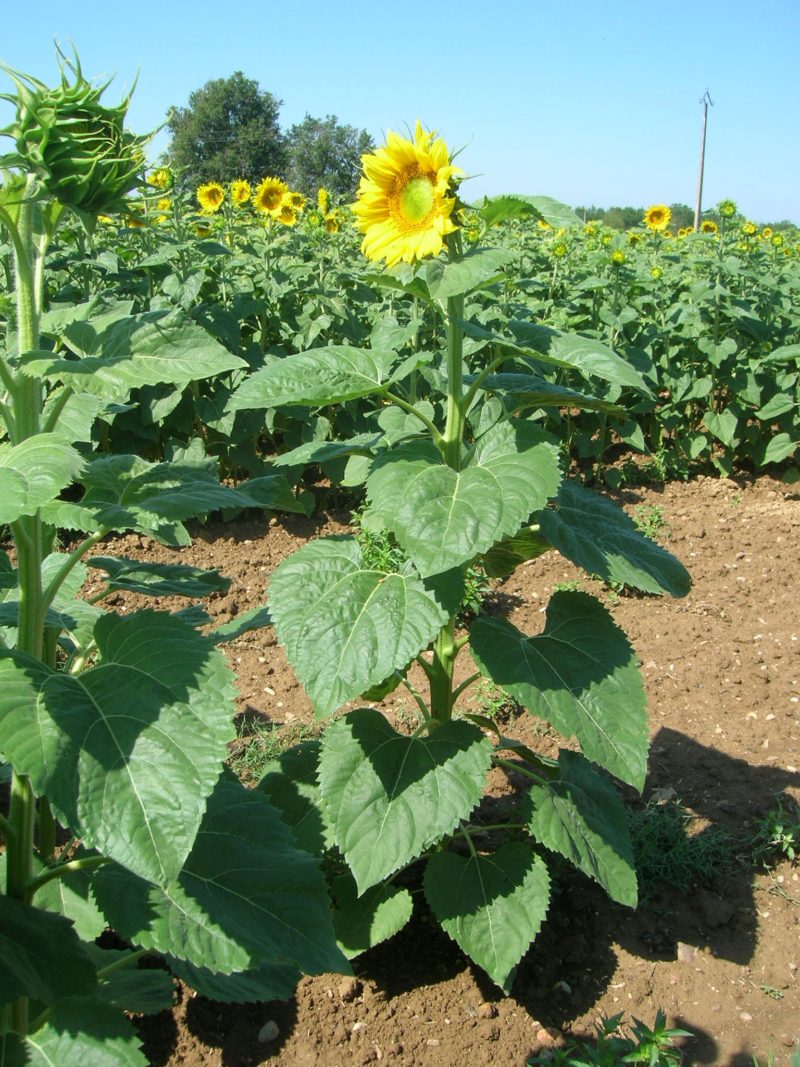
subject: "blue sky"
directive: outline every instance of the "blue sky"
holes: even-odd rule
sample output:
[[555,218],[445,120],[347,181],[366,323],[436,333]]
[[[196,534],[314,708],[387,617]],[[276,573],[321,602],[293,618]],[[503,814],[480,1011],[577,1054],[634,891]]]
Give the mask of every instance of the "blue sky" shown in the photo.
[[[731,196],[746,215],[760,221],[788,218],[800,224],[800,0],[677,0],[660,6],[636,0],[508,0],[458,3],[295,0],[295,4],[144,0],[122,6],[99,0],[37,0],[4,20],[0,61],[52,84],[58,79],[53,41],[75,42],[87,77],[116,76],[104,99],[114,104],[140,74],[129,113],[129,128],[142,133],[163,123],[169,105],[185,106],[192,90],[238,69],[282,100],[281,123],[284,128],[310,115],[336,114],[341,122],[366,128],[378,142],[387,128],[400,130],[420,119],[461,152],[458,162],[474,178],[461,190],[466,199],[506,192],[550,195],[571,204],[628,205],[681,202],[695,204],[703,94],[708,87],[715,105],[709,111],[704,207]],[[0,124],[9,121],[11,108],[0,101]],[[163,133],[154,142],[156,153],[168,143]]]

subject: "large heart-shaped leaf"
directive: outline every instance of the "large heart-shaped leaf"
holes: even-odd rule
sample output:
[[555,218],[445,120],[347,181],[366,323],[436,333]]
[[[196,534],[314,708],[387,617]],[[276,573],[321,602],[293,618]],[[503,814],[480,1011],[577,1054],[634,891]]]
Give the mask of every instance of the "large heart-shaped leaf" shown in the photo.
[[641,790],[646,772],[647,722],[643,685],[635,656],[623,631],[617,627],[601,603],[586,593],[557,592],[549,602],[544,632],[529,638],[505,620],[479,616],[470,627],[471,651],[481,672],[535,714],[547,720],[565,736],[577,736],[585,755],[624,781]]
[[542,535],[567,558],[590,573],[610,582],[615,582],[655,594],[667,593],[676,597],[685,596],[691,586],[690,575],[680,561],[640,532],[630,518],[611,501],[571,480],[565,480],[560,488],[555,508],[543,511],[539,517]]
[[27,1059],[21,1061],[31,1067],[136,1067],[147,1067],[147,1060],[140,1050],[139,1038],[131,1022],[120,1009],[104,1002],[98,997],[83,997],[73,996],[62,1001],[51,1010],[44,1025],[23,1039]]
[[415,655],[429,644],[447,620],[449,614],[416,576],[368,569],[363,564],[360,549],[352,537],[332,537],[311,542],[281,563],[274,573],[269,587],[270,608],[279,640],[310,697],[319,716],[325,716],[370,687],[384,681],[393,671],[405,668]]
[[94,881],[97,899],[116,931],[132,942],[220,974],[247,971],[264,963],[295,966],[307,974],[350,969],[335,944],[325,881],[314,859],[294,846],[287,827],[264,795],[245,788],[229,772],[222,776],[211,794],[197,839],[181,873],[160,889],[114,864],[99,869]]
[[320,790],[335,840],[348,862],[361,893],[391,875],[451,831],[468,815],[480,800],[491,759],[491,746],[479,729],[463,721],[447,722],[428,735],[410,737],[397,733],[380,713],[362,708],[334,722],[323,735],[319,772]]
[[612,785],[598,774],[586,760],[576,753],[563,749],[559,756],[559,777],[542,785],[535,785],[526,796],[531,808],[529,826],[532,833],[542,844],[563,856],[605,888],[612,899],[635,908],[637,900],[637,882],[625,808],[619,795]]
[[524,520],[556,492],[561,476],[554,447],[527,440],[536,429],[530,424],[502,422],[481,436],[468,467],[458,472],[446,465],[432,445],[426,442],[406,443],[378,460],[366,484],[373,508],[397,538],[424,577],[459,566],[491,548],[499,540],[517,532]]
[[424,878],[425,896],[434,914],[445,930],[468,956],[476,963],[506,992],[510,991],[516,967],[540,928],[548,909],[550,882],[545,864],[526,843],[510,842],[488,855],[461,856],[451,852],[437,854],[428,861]]
[[95,968],[72,925],[66,918],[16,900],[3,893],[0,897],[0,952],[3,962],[0,972],[0,1005],[6,1005],[21,997],[29,997],[51,1005],[70,995],[92,992],[97,981]]
[[339,944],[348,959],[353,959],[365,951],[393,936],[407,924],[411,917],[413,909],[413,902],[410,892],[405,888],[385,883],[375,885],[359,897],[355,881],[348,871],[334,880],[332,889],[335,900],[334,923]]
[[147,878],[162,884],[177,874],[190,851],[205,809],[205,799],[214,787],[233,734],[233,677],[220,652],[186,623],[165,613],[143,612],[127,617],[103,615],[94,627],[100,664],[76,676],[55,671],[25,654],[0,652],[0,749],[19,771],[30,776],[36,793],[47,795],[62,822],[84,838],[85,843]]
[[433,299],[443,302],[449,298],[467,293],[483,285],[498,276],[502,271],[515,257],[511,250],[496,248],[472,249],[457,261],[446,263],[436,259],[428,261],[422,271],[430,294]]
[[89,392],[117,402],[123,401],[133,389],[145,385],[168,384],[180,385],[247,367],[245,361],[234,355],[180,310],[167,311],[162,309],[128,316],[111,322],[78,322],[64,326],[63,339],[81,357],[78,361],[36,352],[19,360],[21,368],[28,375],[58,380],[80,392]]
[[233,396],[229,405],[230,410],[298,405],[314,407],[339,403],[376,393],[384,389],[391,379],[390,368],[397,359],[397,353],[388,349],[362,349],[344,345],[333,345],[325,348],[313,349],[276,360],[250,376]]
[[71,484],[81,471],[84,462],[79,453],[56,434],[46,433],[33,436],[16,445],[0,444],[0,525],[12,523],[22,516],[31,515],[41,506],[54,498],[65,488]]

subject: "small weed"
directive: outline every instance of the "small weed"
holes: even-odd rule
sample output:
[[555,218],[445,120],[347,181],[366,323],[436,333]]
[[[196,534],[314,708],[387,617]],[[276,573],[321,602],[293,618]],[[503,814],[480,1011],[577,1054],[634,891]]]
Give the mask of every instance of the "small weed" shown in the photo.
[[709,827],[698,833],[688,832],[694,817],[679,804],[672,802],[664,804],[649,802],[644,808],[629,815],[631,837],[642,902],[646,902],[656,889],[664,887],[683,891],[696,883],[708,883],[733,870],[737,853],[735,839],[724,829]]
[[554,583],[553,588],[553,592],[575,592],[580,590],[580,579],[574,579],[572,580],[567,580],[560,582]]
[[487,680],[480,683],[475,692],[476,707],[475,713],[483,716],[495,723],[503,724],[508,722],[520,712],[521,708],[509,695]]
[[276,724],[259,719],[251,720],[242,718],[237,725],[237,739],[233,742],[228,762],[232,770],[245,785],[252,785],[260,780],[268,763],[277,758],[280,754],[298,743],[318,736],[320,728],[304,723]]
[[623,1064],[646,1064],[650,1067],[678,1067],[682,1061],[682,1052],[673,1046],[676,1038],[692,1036],[688,1031],[666,1027],[666,1015],[659,1009],[652,1029],[636,1018],[629,1034],[625,1035],[622,1029],[622,1013],[607,1019],[603,1017],[596,1028],[596,1038],[591,1042],[571,1039],[564,1048],[552,1050],[529,1058],[526,1067],[612,1067]]
[[742,494],[739,492],[737,492],[732,495],[731,502],[733,506],[737,507],[741,505],[742,501]]
[[777,803],[758,823],[753,843],[753,854],[755,862],[768,866],[787,860],[794,863],[800,855],[800,804],[788,797],[782,796],[777,798]]
[[652,540],[658,540],[658,535],[666,531],[666,521],[664,517],[663,510],[659,505],[639,505],[634,510],[633,521],[639,531]]
[[782,1000],[784,996],[783,992],[775,987],[769,985],[763,982],[759,987],[760,991],[771,999],[778,1000]]

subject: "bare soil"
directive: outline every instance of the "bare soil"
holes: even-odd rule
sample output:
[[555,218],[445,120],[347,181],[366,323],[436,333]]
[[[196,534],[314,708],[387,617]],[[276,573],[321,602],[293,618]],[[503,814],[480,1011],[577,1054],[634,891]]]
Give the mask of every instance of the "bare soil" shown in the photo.
[[[210,1003],[177,984],[175,1010],[139,1021],[148,1061],[159,1067],[247,1067],[266,1063],[290,1067],[333,1067],[382,1061],[410,1067],[493,1064],[524,1067],[526,1056],[592,1030],[599,1018],[622,1011],[651,1025],[660,1006],[671,1023],[695,1035],[682,1043],[686,1063],[752,1067],[753,1057],[785,1067],[800,1038],[800,868],[785,861],[768,870],[747,863],[744,843],[739,863],[718,879],[681,892],[669,884],[658,885],[636,913],[614,904],[595,885],[577,875],[561,883],[543,928],[522,963],[511,996],[504,997],[429,918],[422,905],[405,931],[355,961],[355,980],[329,975],[303,979],[292,1002],[229,1006]],[[751,484],[703,478],[693,482],[624,491],[619,498],[626,510],[659,508],[665,524],[657,536],[690,568],[695,586],[685,599],[619,596],[585,577],[553,552],[522,568],[495,590],[490,606],[530,633],[542,628],[545,605],[556,583],[573,582],[601,596],[630,638],[643,667],[653,737],[644,800],[677,800],[698,818],[695,829],[722,827],[745,843],[779,794],[800,798],[800,495],[768,477]],[[313,519],[263,519],[199,528],[193,546],[178,553],[129,536],[113,547],[120,554],[216,567],[233,580],[231,590],[205,605],[219,623],[263,602],[270,573],[279,561],[310,538],[343,530],[342,516]],[[312,721],[311,708],[269,629],[242,636],[228,650],[238,677],[244,734],[270,721],[287,735]],[[525,714],[504,725],[504,731],[545,749],[556,742]],[[383,706],[402,726],[409,701],[396,693]],[[120,610],[139,605],[138,598],[118,596]],[[510,788],[495,771],[494,792]],[[244,740],[231,746],[234,758],[242,755]]]

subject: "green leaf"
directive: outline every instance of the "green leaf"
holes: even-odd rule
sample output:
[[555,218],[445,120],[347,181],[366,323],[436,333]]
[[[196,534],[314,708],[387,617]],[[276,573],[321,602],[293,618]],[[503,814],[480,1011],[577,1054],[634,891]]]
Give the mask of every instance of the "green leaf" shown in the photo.
[[650,391],[643,378],[631,364],[599,341],[576,334],[563,333],[552,328],[514,320],[509,321],[509,328],[515,333],[515,341],[494,333],[474,323],[458,320],[466,335],[478,341],[495,345],[499,350],[505,350],[527,363],[531,361],[576,370],[585,377],[596,377],[620,386],[630,386],[649,396]]
[[436,574],[467,562],[503,538],[516,533],[523,522],[556,492],[561,477],[556,450],[550,445],[535,443],[539,432],[533,424],[517,421],[497,424],[479,439],[468,467],[458,472],[443,463],[437,451],[427,442],[405,443],[377,460],[366,485],[371,504],[397,538],[423,576]]
[[759,458],[759,467],[772,463],[779,463],[786,459],[794,453],[800,443],[787,433],[780,433],[771,438],[766,444]]
[[473,961],[506,993],[510,992],[517,966],[541,927],[549,905],[550,881],[545,864],[526,843],[512,842],[502,846],[490,855],[461,856],[451,852],[437,854],[428,861],[424,877],[425,896],[434,914],[446,932]]
[[[170,974],[160,969],[138,967],[135,961],[101,978],[95,996],[107,1003],[128,1012],[151,1014],[170,1009],[173,1003],[174,983]],[[119,966],[123,960],[132,956],[131,950],[109,950],[91,944],[86,947],[98,971],[111,965]]]
[[479,215],[489,226],[513,218],[531,216],[544,219],[555,229],[581,224],[581,219],[566,205],[550,197],[544,196],[529,196],[521,194],[505,194],[497,197],[485,197],[482,205],[477,203],[471,206],[479,209]]
[[554,547],[536,532],[530,529],[524,529],[517,534],[494,545],[483,557],[482,563],[487,576],[491,578],[503,578],[509,576],[521,563],[535,559]]
[[538,517],[543,536],[570,561],[608,582],[620,583],[653,594],[667,593],[674,597],[686,596],[691,586],[691,577],[683,565],[673,556],[639,531],[631,519],[611,501],[571,480],[565,480],[560,487],[556,507],[542,512]]
[[196,598],[206,597],[215,592],[225,592],[230,586],[230,580],[222,576],[219,571],[203,569],[187,565],[148,563],[124,557],[97,556],[87,560],[87,565],[103,571],[108,575],[108,586],[110,590],[121,590],[153,596],[178,596]]
[[344,345],[333,345],[325,348],[313,349],[276,360],[250,376],[233,396],[229,406],[232,411],[253,408],[264,408],[293,405],[316,407],[340,403],[382,391],[391,381],[390,368],[397,359],[397,354],[391,350],[362,349]]
[[16,521],[19,517],[31,515],[41,506],[54,498],[64,489],[71,484],[83,468],[83,460],[79,453],[54,433],[35,435],[14,446],[0,442],[0,525]]
[[62,382],[79,392],[89,392],[117,402],[123,401],[133,389],[146,385],[171,384],[182,386],[191,382],[247,367],[245,361],[229,352],[205,330],[196,324],[183,311],[162,309],[129,316],[109,323],[82,322],[64,326],[63,340],[80,358],[76,360],[38,353],[22,357],[19,365],[26,374]]
[[274,467],[293,466],[305,466],[311,464],[322,464],[341,457],[354,454],[369,455],[381,439],[382,435],[373,433],[363,433],[342,441],[314,441],[306,442],[294,449],[275,458],[273,462]]
[[273,806],[280,812],[284,822],[290,829],[299,848],[319,857],[334,844],[320,799],[318,780],[318,768],[320,752],[320,741],[306,741],[294,746],[266,765],[263,776],[257,787],[257,791],[267,796]]
[[[106,927],[106,920],[98,908],[91,891],[93,872],[79,869],[61,877],[53,878],[38,889],[35,898],[37,906],[53,913],[59,914],[70,920],[82,941],[89,943],[99,936]],[[36,864],[34,873],[39,874],[44,867]],[[80,849],[74,858],[88,854]]]
[[29,1067],[130,1067],[147,1067],[147,1060],[140,1050],[138,1036],[132,1024],[119,1009],[95,997],[82,997],[74,996],[62,1001],[52,1009],[44,1025],[24,1039]]
[[543,785],[533,786],[526,798],[532,807],[529,822],[530,831],[538,841],[567,859],[604,888],[613,899],[622,904],[635,908],[637,901],[637,882],[625,808],[616,790],[579,754],[562,749],[559,755],[559,777]]
[[491,746],[479,729],[463,721],[449,722],[437,728],[430,735],[409,737],[397,733],[379,712],[362,708],[331,723],[323,737],[319,771],[320,789],[335,839],[355,877],[359,893],[382,881],[456,828],[460,820],[467,818],[482,796],[491,757]]
[[353,876],[348,872],[335,879],[332,888],[335,903],[334,924],[339,945],[348,959],[353,959],[365,951],[393,936],[407,924],[411,917],[413,909],[413,901],[408,889],[384,883],[371,887],[360,897]]
[[[136,530],[146,533],[157,531],[166,525],[217,510],[270,506],[265,500],[261,478],[234,488],[219,484],[215,461],[210,459],[196,460],[189,458],[160,463],[150,463],[136,456],[111,455],[93,459],[82,478],[86,491],[80,506],[102,527],[113,530]],[[268,491],[276,480],[283,483],[294,507],[294,500],[284,478],[268,478]],[[252,493],[248,490],[248,484],[254,485]]]
[[71,922],[61,916],[21,902],[2,893],[0,897],[0,955],[4,963],[0,970],[0,1005],[9,1004],[23,995],[50,1005],[70,995],[91,992],[96,985],[96,971]]
[[[91,442],[92,427],[98,415],[106,406],[104,399],[86,393],[76,393],[69,396],[60,413],[53,432],[67,444]],[[65,387],[53,389],[45,402],[43,413],[43,425],[50,414],[56,401],[61,399]]]
[[323,717],[403,667],[435,637],[449,616],[417,576],[366,569],[356,540],[348,537],[332,537],[310,542],[279,565],[269,585],[270,608],[279,641],[299,679],[303,682],[318,716]]
[[289,830],[264,795],[246,789],[226,771],[211,794],[197,840],[179,877],[160,889],[116,865],[103,866],[95,875],[95,895],[114,929],[131,942],[221,974],[248,971],[263,964],[292,965],[309,974],[349,969],[335,943],[326,888],[315,859],[293,846]]
[[703,422],[710,433],[726,447],[731,447],[735,441],[738,424],[738,418],[734,412],[727,408],[723,412],[707,411],[703,417]]
[[494,279],[502,273],[504,267],[515,259],[515,254],[508,249],[490,248],[471,250],[458,260],[450,263],[444,263],[440,260],[431,260],[425,266],[423,272],[431,297],[443,303],[449,298],[468,293]]
[[262,1003],[277,1000],[290,1000],[303,973],[291,963],[264,963],[247,971],[228,974],[219,974],[209,969],[167,956],[166,961],[174,974],[202,996],[221,1003]]
[[258,629],[264,628],[272,625],[272,616],[266,607],[260,606],[242,613],[230,621],[217,627],[208,634],[209,639],[216,645],[229,643],[246,633]]
[[[623,413],[625,409],[609,401],[590,396],[564,386],[554,384],[534,375],[518,373],[501,373],[492,375],[485,379],[481,386],[484,391],[493,393],[503,398],[509,411],[514,412],[532,408],[566,407],[617,414]],[[468,385],[476,376],[470,375],[465,377],[465,381]]]
[[577,736],[585,755],[624,781],[641,790],[645,779],[648,738],[644,691],[636,660],[624,632],[617,627],[601,603],[586,593],[558,592],[549,601],[544,632],[528,638],[506,620],[478,617],[470,628],[471,651],[480,671],[531,711],[549,722],[566,737]]
[[30,776],[36,793],[48,796],[61,822],[81,835],[86,844],[147,878],[163,883],[176,875],[190,851],[204,812],[205,799],[214,787],[233,734],[233,677],[220,652],[186,623],[168,614],[145,611],[126,617],[104,615],[94,628],[100,664],[76,676],[54,671],[26,654],[0,652],[0,748],[19,771]]

